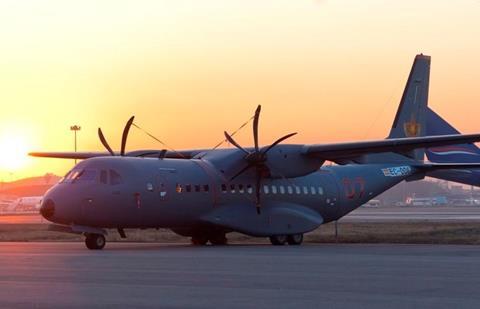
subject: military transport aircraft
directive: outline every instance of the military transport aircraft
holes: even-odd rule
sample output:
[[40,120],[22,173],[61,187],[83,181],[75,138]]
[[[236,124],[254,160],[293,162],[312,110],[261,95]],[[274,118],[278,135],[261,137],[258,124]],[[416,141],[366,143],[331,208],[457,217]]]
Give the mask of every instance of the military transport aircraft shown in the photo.
[[[125,151],[128,132],[133,122],[133,116],[127,123],[123,133],[120,152],[114,152],[99,129],[99,137],[108,152],[100,153],[64,153],[54,152],[30,153],[34,156],[73,159],[84,159],[44,196],[40,212],[48,220],[54,223],[51,229],[85,235],[88,249],[102,249],[105,244],[106,228],[116,228],[123,239],[126,228],[168,228],[178,234],[191,238],[193,244],[227,244],[226,233],[234,231],[258,237],[269,237],[272,245],[298,245],[302,243],[304,233],[314,230],[323,224],[340,218],[401,181],[423,178],[427,172],[443,169],[471,168],[478,165],[453,163],[439,164],[423,162],[424,148],[480,141],[480,134],[424,137],[424,114],[418,111],[426,106],[428,99],[430,56],[416,55],[389,137],[383,140],[306,145],[281,143],[296,133],[287,134],[268,146],[261,147],[259,140],[260,105],[256,110],[253,119],[253,147],[246,148],[237,143],[230,134],[224,132],[225,137],[235,148],[176,151],[148,150]],[[332,161],[339,165],[324,166],[325,161]]]

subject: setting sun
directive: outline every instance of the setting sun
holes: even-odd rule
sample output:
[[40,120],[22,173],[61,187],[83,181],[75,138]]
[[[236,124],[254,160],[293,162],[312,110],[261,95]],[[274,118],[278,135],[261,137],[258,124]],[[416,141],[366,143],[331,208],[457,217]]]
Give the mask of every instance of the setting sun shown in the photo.
[[15,134],[11,132],[6,132],[0,136],[0,168],[9,172],[12,172],[25,166],[28,160],[27,154],[29,149],[27,141],[25,137],[20,135]]

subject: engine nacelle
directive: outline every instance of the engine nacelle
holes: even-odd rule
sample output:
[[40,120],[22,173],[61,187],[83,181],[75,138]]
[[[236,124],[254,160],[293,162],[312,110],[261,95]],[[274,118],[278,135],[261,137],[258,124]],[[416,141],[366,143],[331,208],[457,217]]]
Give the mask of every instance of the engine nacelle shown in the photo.
[[[324,162],[317,158],[313,158],[308,156],[303,153],[304,145],[286,144],[282,145],[277,145],[267,153],[267,159],[265,163],[269,167],[270,173],[272,178],[291,178],[303,176],[309,174],[318,170]],[[203,159],[208,160],[221,173],[229,177],[234,175],[248,164],[245,153],[237,149],[223,149],[218,151],[213,151],[205,155]],[[254,148],[246,148],[247,151],[254,152]],[[252,173],[253,169],[247,172]],[[263,148],[259,150],[265,150]]]
[[266,164],[270,168],[271,178],[281,178],[285,177],[290,178],[304,176],[318,170],[322,165],[325,162],[316,158],[308,157],[303,153],[304,145],[298,145],[288,144],[286,145],[278,145],[276,146],[268,152]]

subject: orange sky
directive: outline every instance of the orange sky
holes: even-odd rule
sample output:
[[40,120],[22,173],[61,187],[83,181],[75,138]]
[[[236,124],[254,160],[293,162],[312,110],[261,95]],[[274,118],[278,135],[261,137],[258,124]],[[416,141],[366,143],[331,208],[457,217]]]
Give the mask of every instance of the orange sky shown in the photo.
[[[114,149],[118,147],[124,123],[130,115],[136,115],[138,123],[177,149],[212,146],[222,139],[223,130],[233,130],[251,116],[257,104],[262,104],[261,142],[266,143],[285,133],[299,131],[298,135],[289,141],[297,143],[315,143],[386,137],[415,54],[423,52],[432,56],[430,106],[443,115],[464,132],[479,132],[480,98],[480,0],[455,1],[439,0],[423,1],[353,0],[239,1],[212,0],[196,1],[31,1],[0,1],[0,152],[8,152],[12,146],[1,136],[13,136],[32,150],[73,150],[73,136],[69,125],[78,124],[83,127],[79,135],[79,150],[103,150],[96,135],[96,128],[101,125]],[[74,162],[51,159],[29,159],[20,166],[0,165],[0,181],[52,172],[62,175]],[[138,131],[132,128],[128,148],[163,148]],[[238,136],[245,146],[252,142],[249,128]]]

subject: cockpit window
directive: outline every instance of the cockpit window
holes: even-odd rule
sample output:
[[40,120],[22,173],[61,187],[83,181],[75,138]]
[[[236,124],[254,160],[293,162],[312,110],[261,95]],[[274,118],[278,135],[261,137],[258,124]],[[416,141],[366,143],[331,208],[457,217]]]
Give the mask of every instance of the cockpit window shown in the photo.
[[59,183],[64,183],[72,172],[73,171],[69,171],[65,174],[66,175],[62,177],[59,181]]
[[101,170],[100,175],[100,183],[107,184],[108,182],[108,175],[106,170]]
[[74,178],[78,176],[78,174],[82,171],[79,169],[74,169],[70,171],[62,178],[63,179],[59,182],[64,183],[71,183]]
[[110,170],[110,181],[111,185],[116,185],[124,183],[122,178],[116,171],[112,170]]
[[72,179],[72,183],[81,182],[95,182],[97,175],[97,170],[91,169],[84,169],[75,175]]
[[83,183],[88,182],[96,182],[97,174],[97,170],[93,169],[73,169],[64,176],[64,178],[59,182],[64,183],[71,183],[73,184],[79,182]]

